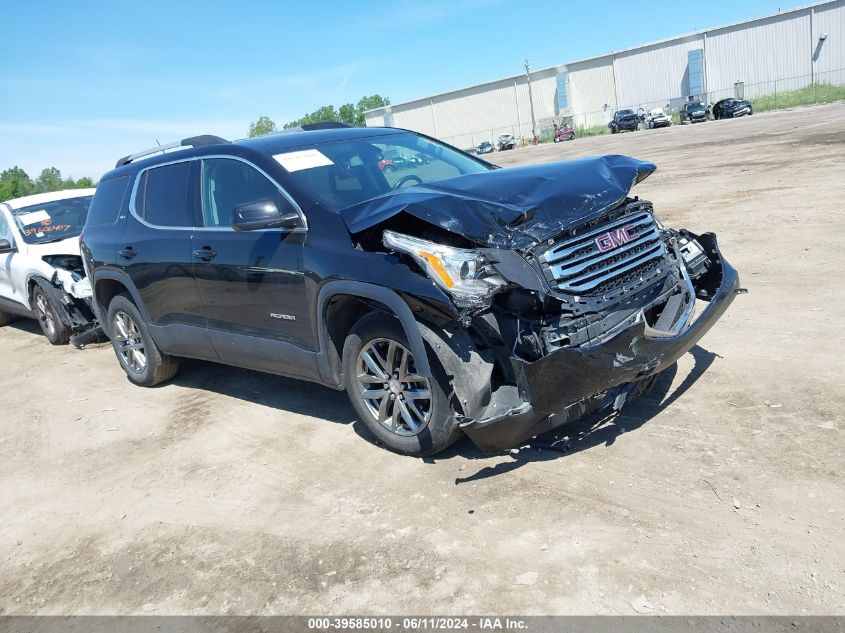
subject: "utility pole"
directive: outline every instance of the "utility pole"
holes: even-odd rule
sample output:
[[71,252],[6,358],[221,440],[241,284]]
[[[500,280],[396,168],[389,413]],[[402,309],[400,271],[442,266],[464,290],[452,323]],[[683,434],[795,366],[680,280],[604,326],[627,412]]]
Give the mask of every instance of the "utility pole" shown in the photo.
[[532,89],[531,85],[530,70],[530,65],[527,59],[524,63],[528,87],[530,106],[532,126],[533,141],[536,145],[537,136],[534,109]]

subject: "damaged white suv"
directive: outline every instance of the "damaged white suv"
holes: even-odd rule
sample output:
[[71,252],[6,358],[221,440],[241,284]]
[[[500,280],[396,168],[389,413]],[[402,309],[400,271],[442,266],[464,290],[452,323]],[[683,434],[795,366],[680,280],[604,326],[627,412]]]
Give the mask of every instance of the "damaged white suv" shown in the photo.
[[91,287],[85,275],[80,254],[79,236],[84,225],[95,189],[77,189],[28,196],[0,203],[0,326],[8,324],[16,315],[38,319],[45,336],[53,345],[62,345],[93,330],[94,316],[90,305]]

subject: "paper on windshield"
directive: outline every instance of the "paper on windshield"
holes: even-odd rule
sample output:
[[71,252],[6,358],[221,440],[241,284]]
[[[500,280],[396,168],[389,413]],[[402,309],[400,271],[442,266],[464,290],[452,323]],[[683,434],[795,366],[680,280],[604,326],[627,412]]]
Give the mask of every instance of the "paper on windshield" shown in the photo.
[[17,216],[23,226],[28,226],[47,220],[51,220],[50,216],[46,210],[39,210]]
[[332,161],[317,149],[303,150],[273,155],[274,159],[288,172],[292,172],[319,167],[333,165]]

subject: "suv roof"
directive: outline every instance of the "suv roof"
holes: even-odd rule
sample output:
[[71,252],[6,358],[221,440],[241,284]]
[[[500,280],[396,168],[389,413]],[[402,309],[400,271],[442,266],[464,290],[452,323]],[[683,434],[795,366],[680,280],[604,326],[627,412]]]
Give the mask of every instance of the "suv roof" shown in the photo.
[[214,152],[238,155],[243,153],[240,148],[255,151],[265,155],[271,155],[298,148],[339,140],[385,136],[407,132],[399,128],[375,127],[371,128],[333,127],[324,129],[285,131],[264,136],[229,142],[222,138],[208,135],[187,138],[180,142],[170,144],[148,150],[152,155],[142,152],[122,158],[118,161],[116,168],[102,177],[105,179],[113,175],[134,171],[133,165],[146,166],[178,160],[182,158]]

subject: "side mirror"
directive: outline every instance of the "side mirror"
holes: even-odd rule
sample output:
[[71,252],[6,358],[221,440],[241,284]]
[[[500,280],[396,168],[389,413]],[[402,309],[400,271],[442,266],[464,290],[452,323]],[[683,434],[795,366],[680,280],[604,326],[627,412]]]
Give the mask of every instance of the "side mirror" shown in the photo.
[[15,246],[7,239],[0,239],[0,254],[3,254],[13,252],[17,250]]
[[297,228],[300,223],[300,216],[297,212],[283,213],[273,201],[268,199],[263,199],[234,207],[232,218],[232,229],[240,232],[276,228],[285,228],[290,229]]

